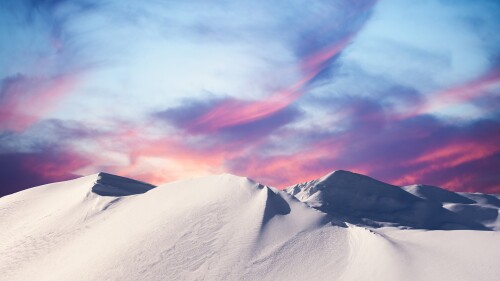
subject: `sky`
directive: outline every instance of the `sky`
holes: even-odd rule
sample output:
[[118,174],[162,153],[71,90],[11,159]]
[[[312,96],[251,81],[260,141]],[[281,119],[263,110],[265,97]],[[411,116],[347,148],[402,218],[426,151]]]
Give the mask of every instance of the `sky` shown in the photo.
[[500,193],[500,1],[424,0],[231,1],[31,0],[2,0],[0,9],[0,196],[30,187],[103,171],[157,184],[210,174],[229,173],[248,177],[265,184],[281,188],[320,177],[332,171],[341,169],[361,173],[395,185],[428,184],[456,191]]

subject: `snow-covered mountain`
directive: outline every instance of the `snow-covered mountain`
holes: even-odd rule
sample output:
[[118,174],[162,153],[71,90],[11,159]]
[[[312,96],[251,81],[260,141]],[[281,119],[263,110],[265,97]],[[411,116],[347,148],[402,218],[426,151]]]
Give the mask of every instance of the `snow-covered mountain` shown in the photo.
[[500,236],[498,219],[499,199],[496,195],[454,193],[435,187],[418,185],[399,188],[364,176],[344,171],[336,171],[320,179],[290,187],[284,192],[248,179],[227,174],[173,182],[156,187],[142,182],[103,173],[33,188],[0,198],[0,280],[496,280],[500,274]]
[[415,185],[400,187],[381,182],[366,176],[346,171],[339,170],[331,173],[319,179],[286,188],[286,192],[308,205],[331,215],[335,221],[352,223],[375,227],[386,226],[404,226],[422,229],[441,229],[445,230],[460,229],[485,230],[500,230],[500,220],[498,216],[500,201],[497,195],[493,195],[474,193],[456,193],[432,186],[422,185]]

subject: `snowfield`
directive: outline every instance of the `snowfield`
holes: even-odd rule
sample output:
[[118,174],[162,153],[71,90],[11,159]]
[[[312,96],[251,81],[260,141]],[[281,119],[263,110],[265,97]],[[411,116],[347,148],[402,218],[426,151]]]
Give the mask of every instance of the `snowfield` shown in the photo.
[[344,171],[337,171],[317,180],[292,186],[283,191],[257,183],[249,179],[228,174],[174,182],[155,187],[149,184],[108,174],[101,173],[73,180],[36,187],[0,198],[0,280],[379,280],[500,280],[500,231],[499,214],[500,201],[498,195],[455,193],[431,186],[417,185],[402,187],[392,186],[365,176]]

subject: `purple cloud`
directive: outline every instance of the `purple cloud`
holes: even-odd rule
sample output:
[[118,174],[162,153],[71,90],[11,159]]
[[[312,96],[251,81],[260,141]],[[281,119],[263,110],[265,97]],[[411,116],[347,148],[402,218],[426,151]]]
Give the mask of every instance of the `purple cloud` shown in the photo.
[[44,184],[72,179],[78,177],[73,171],[82,168],[92,162],[76,153],[67,151],[46,151],[44,152],[22,153],[14,153],[0,154],[0,165],[3,169],[0,169],[0,196],[4,196],[13,193],[32,187]]

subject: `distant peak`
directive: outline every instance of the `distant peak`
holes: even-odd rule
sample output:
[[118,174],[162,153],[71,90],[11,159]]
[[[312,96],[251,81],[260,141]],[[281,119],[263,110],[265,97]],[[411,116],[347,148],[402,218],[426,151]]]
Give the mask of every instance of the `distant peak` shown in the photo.
[[329,173],[330,174],[356,174],[356,173],[346,170],[338,169],[340,170],[335,170]]
[[367,177],[367,176],[353,172],[345,170],[335,170],[322,177],[321,179],[326,179],[334,177]]
[[343,170],[336,170],[312,182],[323,183],[327,185],[351,185],[356,183],[360,184],[381,185],[390,186],[392,185],[377,180],[368,176],[361,174],[349,171]]
[[156,187],[148,183],[143,182],[124,177],[102,172],[96,173],[96,179],[92,188],[92,192],[102,196],[125,196],[144,193]]

